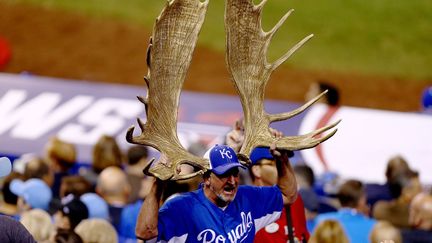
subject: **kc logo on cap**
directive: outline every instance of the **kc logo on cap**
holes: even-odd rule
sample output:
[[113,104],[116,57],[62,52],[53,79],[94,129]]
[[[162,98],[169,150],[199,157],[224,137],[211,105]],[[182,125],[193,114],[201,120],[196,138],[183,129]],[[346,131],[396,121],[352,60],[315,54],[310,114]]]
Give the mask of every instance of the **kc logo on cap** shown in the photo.
[[223,148],[219,150],[220,153],[222,158],[225,158],[225,156],[230,159],[234,158],[233,157],[232,153],[231,155],[232,148],[231,150],[225,149],[227,148]]
[[218,175],[220,175],[235,167],[238,167],[245,168],[244,166],[239,163],[237,156],[235,152],[231,147],[224,145],[215,145],[215,146],[208,150],[204,156],[204,158],[206,158],[210,160],[210,168],[212,172]]

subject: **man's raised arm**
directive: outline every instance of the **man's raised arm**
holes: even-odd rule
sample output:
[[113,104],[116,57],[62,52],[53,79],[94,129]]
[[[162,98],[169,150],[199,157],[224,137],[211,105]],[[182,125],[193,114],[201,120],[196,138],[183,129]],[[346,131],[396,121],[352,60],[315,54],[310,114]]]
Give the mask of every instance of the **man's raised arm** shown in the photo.
[[163,190],[163,182],[158,179],[153,178],[153,183],[151,189],[149,193],[146,197],[142,206],[139,213],[135,231],[137,238],[143,240],[148,240],[154,238],[158,236],[158,215],[161,198]]
[[283,195],[283,199],[284,205],[291,204],[296,200],[297,196],[297,184],[295,176],[292,168],[289,161],[289,153],[293,153],[291,151],[281,150],[276,150],[274,143],[270,148],[271,153],[276,161],[276,165],[278,173],[278,179],[277,184],[281,191]]

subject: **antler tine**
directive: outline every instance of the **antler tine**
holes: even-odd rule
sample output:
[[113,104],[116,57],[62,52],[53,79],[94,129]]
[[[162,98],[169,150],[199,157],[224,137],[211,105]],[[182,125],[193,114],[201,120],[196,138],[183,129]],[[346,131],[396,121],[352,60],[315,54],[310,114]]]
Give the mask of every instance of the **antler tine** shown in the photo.
[[264,95],[265,87],[270,76],[275,69],[284,62],[314,35],[309,35],[299,42],[273,64],[269,64],[266,59],[269,44],[274,34],[286,20],[293,10],[288,11],[274,27],[271,31],[264,33],[261,26],[262,8],[267,1],[265,0],[258,5],[254,5],[253,0],[227,0],[225,15],[225,25],[227,36],[227,65],[233,79],[234,84],[240,96],[244,114],[245,139],[242,147],[238,155],[240,159],[246,160],[253,148],[257,146],[269,146],[276,141],[276,147],[285,149],[294,150],[309,148],[313,147],[329,138],[335,134],[336,129],[325,136],[317,138],[313,137],[332,128],[338,124],[336,123],[305,135],[279,138],[273,137],[270,131],[269,126],[271,122],[284,120],[292,117],[302,112],[314,103],[327,92],[324,92],[296,110],[290,112],[278,114],[267,114],[264,109]]
[[255,6],[256,9],[260,11],[261,11],[267,2],[269,0],[262,0],[259,4]]
[[277,140],[276,144],[278,148],[290,150],[296,150],[312,148],[325,141],[334,135],[337,131],[337,129],[332,130],[331,132],[321,137],[316,137],[316,136],[333,128],[339,124],[341,120],[338,121],[304,135],[288,137],[284,137],[278,140]]
[[181,89],[189,67],[200,30],[203,23],[209,0],[202,2],[198,0],[170,0],[158,17],[153,29],[153,34],[147,52],[148,73],[145,78],[148,89],[146,98],[138,97],[141,102],[145,104],[147,119],[145,124],[138,119],[137,121],[142,131],[139,136],[133,137],[134,126],[128,129],[126,136],[127,141],[137,144],[148,145],[158,150],[161,154],[159,160],[148,164],[146,168],[147,173],[157,177],[162,180],[181,179],[199,174],[199,172],[189,175],[176,176],[177,165],[187,162],[202,170],[206,170],[210,167],[208,160],[192,155],[182,147],[177,136],[177,116]]
[[275,34],[285,22],[290,15],[291,15],[293,11],[294,13],[294,9],[292,9],[288,11],[278,22],[270,31],[266,33],[268,37],[268,41],[269,43]]
[[287,52],[280,58],[272,64],[272,70],[274,70],[282,64],[290,57],[301,47],[309,40],[315,35],[311,34],[310,35],[306,37],[299,42]]
[[284,113],[274,114],[269,115],[271,124],[273,122],[285,120],[290,118],[299,114],[308,108],[316,102],[325,95],[328,91],[327,89],[320,94],[300,107],[292,111]]

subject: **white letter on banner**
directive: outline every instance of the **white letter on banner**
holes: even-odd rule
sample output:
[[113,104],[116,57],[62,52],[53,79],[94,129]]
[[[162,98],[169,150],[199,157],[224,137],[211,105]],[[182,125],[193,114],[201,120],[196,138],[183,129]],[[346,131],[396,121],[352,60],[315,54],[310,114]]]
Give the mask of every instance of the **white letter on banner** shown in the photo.
[[[57,93],[42,93],[28,102],[17,107],[23,100],[26,96],[26,92],[13,90],[7,93],[0,103],[0,107],[6,106],[5,112],[0,113],[0,118],[2,121],[0,124],[0,134],[11,128],[15,125],[14,129],[10,132],[12,137],[24,139],[36,139],[68,120],[70,119],[86,107],[94,99],[89,96],[76,96],[67,102],[56,108],[55,108],[61,100],[61,95]],[[17,99],[9,99],[12,95],[17,95]]]
[[125,125],[131,125],[124,122],[134,118],[135,118],[144,110],[142,104],[133,100],[111,98],[104,98],[99,100],[86,110],[77,118],[78,122],[69,124],[59,131],[59,136],[64,139],[71,142],[90,145],[95,144],[102,135],[109,135],[113,136],[124,129]]

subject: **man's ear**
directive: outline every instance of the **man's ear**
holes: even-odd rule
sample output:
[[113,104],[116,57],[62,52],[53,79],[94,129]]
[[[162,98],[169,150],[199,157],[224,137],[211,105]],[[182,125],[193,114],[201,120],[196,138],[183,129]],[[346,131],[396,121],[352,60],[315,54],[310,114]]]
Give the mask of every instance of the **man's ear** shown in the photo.
[[252,166],[251,168],[251,172],[252,172],[255,178],[261,178],[261,170],[260,166]]

